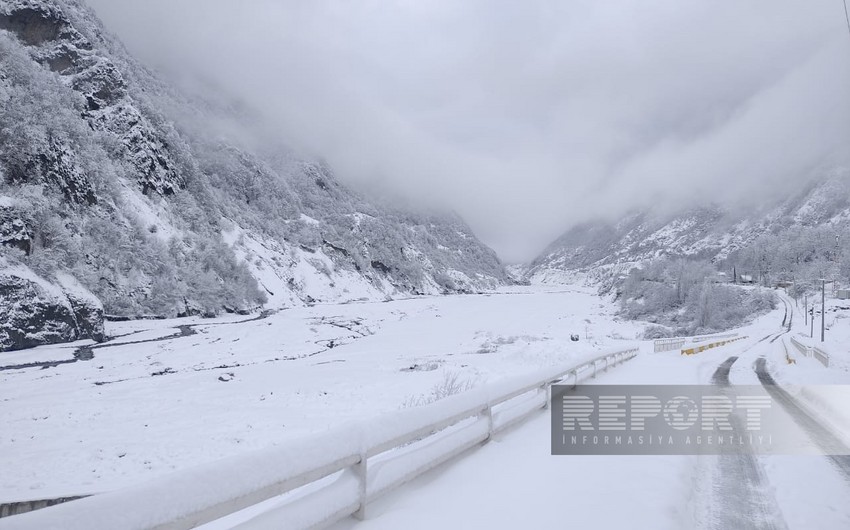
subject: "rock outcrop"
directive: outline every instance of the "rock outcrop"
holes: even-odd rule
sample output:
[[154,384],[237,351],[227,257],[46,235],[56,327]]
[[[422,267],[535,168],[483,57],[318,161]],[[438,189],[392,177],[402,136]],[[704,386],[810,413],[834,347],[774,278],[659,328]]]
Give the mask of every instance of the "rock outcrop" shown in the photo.
[[[175,169],[177,165],[163,140],[170,132],[154,125],[151,119],[140,112],[139,105],[128,91],[127,83],[115,63],[97,51],[93,42],[78,30],[66,12],[52,3],[34,0],[19,0],[0,2],[0,27],[16,35],[21,42],[30,47],[30,53],[35,60],[63,77],[68,85],[85,99],[86,107],[83,116],[94,130],[110,133],[119,138],[124,150],[123,155],[135,167],[138,184],[145,193],[154,192],[164,195],[172,194],[185,183]],[[43,153],[31,164],[39,166],[41,172],[64,187],[68,196],[78,202],[94,203],[94,195],[77,171],[67,147],[54,141],[47,153]]]
[[85,339],[104,340],[103,309],[99,301],[71,277],[66,275],[59,276],[55,283],[45,280],[24,265],[12,264],[5,260],[0,260],[0,312],[4,316],[0,321],[0,351],[17,350],[36,346]]

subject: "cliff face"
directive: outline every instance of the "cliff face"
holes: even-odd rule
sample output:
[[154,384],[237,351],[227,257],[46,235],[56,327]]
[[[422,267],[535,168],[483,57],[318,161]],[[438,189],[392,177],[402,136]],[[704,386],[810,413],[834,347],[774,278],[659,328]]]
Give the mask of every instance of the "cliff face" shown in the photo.
[[25,266],[9,264],[6,260],[0,259],[0,311],[4,315],[0,322],[0,351],[21,349],[39,345],[89,338],[100,341],[104,338],[102,305],[93,295],[68,276],[60,275],[51,282],[38,276]]
[[[138,104],[128,92],[127,82],[119,69],[92,39],[103,41],[103,37],[93,32],[96,26],[89,27],[91,38],[84,35],[76,28],[68,13],[53,3],[22,0],[0,4],[0,27],[18,38],[34,60],[60,77],[62,82],[82,98],[81,116],[92,130],[106,132],[118,140],[120,147],[118,155],[131,163],[138,183],[145,192],[152,191],[162,194],[172,194],[184,184],[171,154],[168,150],[166,139],[174,132],[167,127],[157,127],[141,111]],[[35,172],[45,174],[63,188],[69,198],[78,202],[95,203],[96,197],[85,177],[75,172],[76,166],[70,146],[58,139],[51,139],[50,144],[38,161],[29,161],[16,169],[17,177],[23,179]],[[70,10],[85,13],[81,6],[69,4]]]
[[213,125],[230,121],[251,128],[243,113],[179,92],[138,64],[115,38],[108,34],[89,8],[76,0],[0,0],[0,250],[9,264],[26,266],[50,284],[57,274],[70,274],[103,302],[105,313],[123,316],[203,314],[252,310],[264,304],[286,305],[423,293],[468,292],[496,286],[508,278],[494,253],[476,239],[464,222],[455,216],[415,213],[373,202],[341,185],[327,166],[280,145],[258,149]]

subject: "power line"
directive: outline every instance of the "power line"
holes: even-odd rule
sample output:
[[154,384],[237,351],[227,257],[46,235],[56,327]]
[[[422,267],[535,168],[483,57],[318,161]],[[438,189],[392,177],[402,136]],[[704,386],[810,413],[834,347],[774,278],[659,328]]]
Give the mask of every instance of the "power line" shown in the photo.
[[845,12],[845,16],[848,28],[848,31],[850,31],[850,14],[848,14],[847,0],[843,0],[843,3]]

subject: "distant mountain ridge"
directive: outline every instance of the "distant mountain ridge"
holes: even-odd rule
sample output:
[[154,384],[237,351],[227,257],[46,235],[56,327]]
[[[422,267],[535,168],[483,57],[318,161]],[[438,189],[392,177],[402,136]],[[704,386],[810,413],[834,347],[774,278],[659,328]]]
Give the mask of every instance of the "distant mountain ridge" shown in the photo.
[[850,225],[850,171],[846,168],[835,168],[791,198],[767,210],[746,212],[734,211],[715,205],[686,209],[672,214],[662,215],[644,211],[631,213],[617,222],[587,222],[571,228],[542,252],[528,267],[525,276],[536,281],[555,281],[566,273],[588,271],[601,267],[621,265],[626,266],[648,260],[665,257],[681,257],[721,261],[767,234],[779,234],[796,228],[809,227],[834,227],[837,232],[845,232]]
[[423,293],[468,292],[494,287],[510,280],[495,253],[480,242],[460,217],[411,212],[371,201],[340,184],[329,167],[279,144],[256,148],[218,125],[222,122],[250,128],[250,119],[232,109],[181,93],[146,70],[105,30],[91,9],[78,0],[0,0],[0,253],[16,285],[43,286],[68,273],[102,302],[104,313],[120,316],[169,316],[253,310],[263,304],[277,307],[323,301],[334,302]]

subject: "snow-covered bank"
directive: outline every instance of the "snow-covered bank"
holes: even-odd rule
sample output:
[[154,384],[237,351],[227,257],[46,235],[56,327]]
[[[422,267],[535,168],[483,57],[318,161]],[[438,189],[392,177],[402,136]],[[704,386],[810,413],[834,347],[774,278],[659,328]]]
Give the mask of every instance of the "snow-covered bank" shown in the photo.
[[[0,498],[8,501],[110,490],[178,469],[259,448],[308,433],[325,430],[346,420],[382,414],[427,397],[449,377],[478,386],[511,375],[569,361],[626,343],[641,332],[636,324],[615,322],[612,306],[597,298],[589,288],[510,288],[490,295],[419,298],[393,302],[318,306],[288,310],[258,320],[234,317],[216,320],[138,321],[108,324],[115,344],[134,343],[95,350],[93,360],[47,367],[0,371],[0,419],[6,427],[0,434],[0,463],[5,471],[0,481]],[[41,348],[0,358],[3,366],[73,358],[74,345]],[[175,326],[190,326],[195,334],[176,334]],[[571,342],[570,334],[580,334],[580,342]]]
[[[205,462],[214,467],[220,458],[301,438],[308,433],[326,433],[332,445],[337,428],[351,419],[399,417],[399,409],[425,399],[451,376],[457,381],[498,388],[497,382],[594,355],[599,350],[635,344],[641,329],[612,319],[613,307],[584,288],[563,287],[559,289],[517,288],[487,295],[421,298],[396,302],[323,306],[293,310],[251,320],[132,322],[113,325],[124,346],[94,350],[94,359],[37,370],[23,369],[1,371],[3,402],[15,405],[2,412],[14,435],[0,439],[11,479],[4,478],[3,491],[10,499],[111,490]],[[850,511],[830,509],[848,490],[827,458],[759,456],[748,459],[757,475],[747,475],[717,456],[550,457],[548,419],[544,415],[519,428],[498,435],[489,444],[419,478],[370,505],[366,522],[344,521],[341,526],[362,528],[505,527],[563,522],[565,518],[582,526],[619,527],[634,521],[657,528],[714,527],[715,523],[759,515],[736,507],[769,506],[776,521],[798,529],[813,521],[823,528],[845,528],[850,522]],[[643,355],[595,380],[603,384],[708,384],[725,364],[732,384],[760,384],[756,369],[762,357],[777,380],[805,383],[850,383],[850,376],[842,370],[787,362],[783,342],[788,336],[783,310],[777,310],[738,331],[744,340],[686,357],[675,351],[651,354],[651,343],[642,344]],[[59,348],[37,350],[30,355],[55,355]],[[182,325],[178,338],[172,336],[176,324]],[[578,343],[569,339],[577,332],[583,337]],[[795,477],[812,478],[804,485]],[[794,319],[791,333],[801,327]]]

